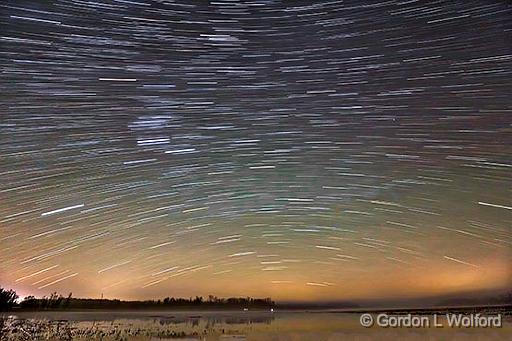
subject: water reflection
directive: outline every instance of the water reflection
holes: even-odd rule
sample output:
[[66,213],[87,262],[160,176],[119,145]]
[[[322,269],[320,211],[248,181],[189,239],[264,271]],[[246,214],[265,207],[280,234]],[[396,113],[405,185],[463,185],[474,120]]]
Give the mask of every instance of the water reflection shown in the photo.
[[502,340],[512,336],[512,328],[509,314],[505,316],[504,327],[499,329],[484,329],[480,328],[460,329],[433,328],[429,329],[363,328],[359,322],[359,314],[323,312],[225,312],[51,312],[23,313],[0,316],[0,340],[7,340],[30,340],[35,339],[78,340],[78,339],[111,341],[118,340],[161,340],[177,338],[188,340],[243,340],[248,339],[260,341],[267,340],[335,340],[356,339],[364,341],[377,339],[386,340],[406,339],[412,341],[428,338],[435,339],[466,340]]
[[268,314],[266,315],[250,315],[220,316],[201,316],[203,315],[195,316],[151,316],[153,320],[161,325],[188,324],[195,326],[199,325],[200,321],[204,321],[209,326],[214,326],[220,324],[225,324],[229,325],[242,324],[248,325],[253,324],[270,324],[275,319],[275,315]]

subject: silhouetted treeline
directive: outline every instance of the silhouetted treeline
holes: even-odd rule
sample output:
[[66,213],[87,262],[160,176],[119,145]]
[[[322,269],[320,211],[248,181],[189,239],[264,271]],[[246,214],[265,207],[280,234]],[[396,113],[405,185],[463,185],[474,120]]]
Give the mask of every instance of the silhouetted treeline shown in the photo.
[[262,299],[250,298],[218,298],[214,296],[210,296],[206,299],[199,296],[190,299],[169,297],[159,300],[131,301],[126,301],[115,299],[100,299],[78,298],[72,298],[70,294],[67,298],[56,294],[41,298],[27,297],[20,304],[20,308],[27,310],[61,310],[68,309],[72,310],[89,309],[124,310],[157,309],[184,308],[225,308],[229,309],[242,308],[249,308],[258,309],[275,307],[275,303],[269,298]]
[[44,296],[41,298],[36,298],[33,296],[27,296],[24,300],[19,303],[19,307],[24,309],[31,310],[50,310],[67,309],[71,307],[71,303],[74,299],[71,293],[66,297],[57,294],[57,293],[53,293],[49,296]]
[[275,302],[268,298],[261,299],[248,297],[232,298],[220,298],[211,295],[206,298],[199,296],[192,298],[180,298],[168,297],[161,300],[130,301],[126,301],[115,299],[105,299],[73,298],[71,293],[66,297],[55,293],[41,298],[37,298],[33,296],[28,296],[18,304],[16,301],[18,297],[13,290],[5,290],[0,287],[0,291],[2,299],[0,309],[9,310],[14,307],[26,310],[73,310],[90,309],[123,310],[158,309],[192,308],[211,309],[241,309],[245,308],[252,309],[266,309],[275,307]]

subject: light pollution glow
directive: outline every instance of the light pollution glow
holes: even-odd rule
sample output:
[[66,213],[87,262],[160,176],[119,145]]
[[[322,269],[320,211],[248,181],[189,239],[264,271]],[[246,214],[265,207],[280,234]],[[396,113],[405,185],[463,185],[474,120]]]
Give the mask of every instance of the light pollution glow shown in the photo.
[[19,1],[0,4],[1,39],[0,176],[0,286],[16,289],[22,295],[73,292],[73,296],[142,299],[203,295],[268,297],[286,301],[316,301],[375,298],[402,298],[511,288],[512,255],[512,129],[512,65],[510,8],[503,2],[481,6],[450,2],[361,5],[357,2],[316,1],[310,6],[275,1],[194,3],[186,2],[113,1],[108,7],[95,2]]

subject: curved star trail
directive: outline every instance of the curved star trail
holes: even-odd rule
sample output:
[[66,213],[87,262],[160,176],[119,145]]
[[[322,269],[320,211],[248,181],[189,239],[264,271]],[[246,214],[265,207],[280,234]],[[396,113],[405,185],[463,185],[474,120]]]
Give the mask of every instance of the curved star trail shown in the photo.
[[294,300],[397,297],[510,287],[512,252],[512,95],[512,8],[507,1],[210,1],[7,1],[0,3],[1,100],[0,141],[0,283],[24,294],[42,295],[55,291],[93,297],[146,298],[215,294],[222,296],[249,295]]

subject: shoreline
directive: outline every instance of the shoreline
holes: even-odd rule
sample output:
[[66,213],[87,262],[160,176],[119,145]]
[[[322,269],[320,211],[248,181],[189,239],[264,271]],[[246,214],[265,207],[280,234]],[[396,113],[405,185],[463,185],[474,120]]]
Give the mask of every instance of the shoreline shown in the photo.
[[208,314],[217,313],[267,313],[271,314],[284,313],[359,313],[367,312],[370,313],[380,313],[384,312],[391,313],[408,313],[413,312],[419,314],[423,313],[427,314],[439,312],[469,312],[489,310],[497,310],[512,313],[512,304],[502,304],[498,305],[477,305],[455,306],[425,307],[389,307],[334,308],[300,307],[296,308],[290,307],[285,307],[281,308],[277,307],[267,309],[257,308],[247,310],[238,308],[216,309],[203,309],[195,307],[186,307],[175,309],[104,309],[100,308],[68,309],[31,310],[19,309],[15,309],[8,311],[0,312],[0,315],[10,315],[18,313],[110,313],[136,313],[140,314],[149,313],[183,313],[200,312]]

